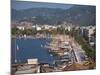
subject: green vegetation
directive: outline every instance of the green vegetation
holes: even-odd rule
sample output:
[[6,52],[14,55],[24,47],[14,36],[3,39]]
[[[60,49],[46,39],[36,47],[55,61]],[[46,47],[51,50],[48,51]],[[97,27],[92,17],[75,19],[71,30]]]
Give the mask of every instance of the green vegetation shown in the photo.
[[21,34],[22,32],[22,30],[19,30],[19,29],[15,27],[11,29],[11,31],[12,35],[16,35],[16,36]]
[[71,36],[73,36],[77,42],[81,45],[83,50],[85,50],[86,53],[88,57],[94,60],[95,62],[96,56],[96,50],[93,49],[87,42],[84,38],[79,35],[79,31],[78,30],[74,30],[71,32]]
[[37,29],[27,29],[21,30],[15,27],[13,27],[11,31],[12,35],[18,36],[19,35],[25,35],[23,34],[30,35],[35,35],[37,31],[35,30]]
[[[61,24],[65,21],[69,22],[70,23],[82,25],[94,25],[96,24],[95,20],[95,16],[96,12],[95,13],[96,7],[94,6],[85,6],[75,5],[70,8],[65,10],[63,9],[55,8],[57,9],[51,8],[32,8],[24,10],[21,10],[11,9],[12,15],[11,17],[13,17],[10,19],[15,20],[23,21],[24,18],[24,21],[29,21],[30,23],[30,21],[34,23],[32,24],[41,24],[39,25],[46,24],[53,25],[57,24]],[[33,18],[34,17],[36,18]]]
[[60,34],[64,34],[69,35],[70,33],[70,31],[69,31],[62,26],[57,28],[57,33]]
[[14,34],[12,35],[17,34],[18,28],[14,27],[13,29],[12,27],[11,33]]

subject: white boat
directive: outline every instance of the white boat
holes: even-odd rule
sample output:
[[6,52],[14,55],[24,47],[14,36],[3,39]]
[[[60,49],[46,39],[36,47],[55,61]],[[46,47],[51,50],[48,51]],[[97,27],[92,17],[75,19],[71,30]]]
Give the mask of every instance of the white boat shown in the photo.
[[43,45],[41,43],[41,47],[43,47]]
[[15,63],[17,63],[17,59],[15,59]]
[[17,50],[19,50],[19,46],[17,44]]
[[50,56],[53,56],[51,53]]
[[55,64],[56,63],[54,59],[53,64]]

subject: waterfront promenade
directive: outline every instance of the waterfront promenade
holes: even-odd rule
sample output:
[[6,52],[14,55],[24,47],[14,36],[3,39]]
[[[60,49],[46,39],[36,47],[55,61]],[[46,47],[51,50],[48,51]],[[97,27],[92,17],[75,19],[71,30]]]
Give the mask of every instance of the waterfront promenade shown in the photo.
[[[57,50],[61,52],[62,52],[60,48],[58,47],[65,47],[65,49],[69,46],[69,47],[71,47],[66,50],[72,51],[73,49],[74,55],[74,56],[77,60],[78,63],[83,63],[81,62],[85,61],[85,57],[86,57],[85,51],[81,48],[81,45],[80,45],[76,42],[74,38],[73,38],[68,35],[57,35],[52,37],[54,41],[51,42],[49,48],[51,48],[51,52],[53,49],[53,51],[57,51]],[[66,44],[67,42],[68,44],[68,46],[65,46]],[[64,54],[64,51],[63,52]]]

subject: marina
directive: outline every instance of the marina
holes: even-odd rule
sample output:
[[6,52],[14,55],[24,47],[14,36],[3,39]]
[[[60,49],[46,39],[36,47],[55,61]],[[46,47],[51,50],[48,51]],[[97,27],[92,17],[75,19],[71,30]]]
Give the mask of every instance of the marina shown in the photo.
[[[88,69],[89,66],[83,66],[84,63],[88,61],[87,57],[85,53],[82,49],[74,39],[68,35],[55,35],[55,36],[53,35],[52,39],[42,39],[44,38],[38,39],[12,39],[12,43],[13,45],[12,50],[14,51],[12,51],[15,56],[14,58],[14,55],[12,59],[13,67],[15,66],[15,68],[19,66],[23,66],[21,68],[23,69],[18,68],[18,71],[16,71],[16,74],[32,72],[33,74],[33,69],[35,74],[35,72],[37,73],[54,72],[58,72],[72,70]],[[24,67],[27,67],[30,66],[28,69]],[[73,66],[73,65],[76,67],[75,69]],[[31,66],[35,66],[34,68]],[[15,45],[17,46],[14,46]],[[81,66],[78,66],[79,65]],[[20,71],[21,70],[23,71]]]
[[[18,60],[17,64],[18,63],[22,63],[26,62],[27,59],[32,58],[38,58],[40,62],[44,62],[51,63],[53,62],[54,58],[49,54],[47,49],[42,46],[44,46],[48,44],[46,43],[51,41],[50,40],[42,39],[12,39],[12,63],[16,63],[14,62],[15,58],[17,62]],[[19,62],[20,59],[22,61]],[[16,45],[18,46],[15,46]]]

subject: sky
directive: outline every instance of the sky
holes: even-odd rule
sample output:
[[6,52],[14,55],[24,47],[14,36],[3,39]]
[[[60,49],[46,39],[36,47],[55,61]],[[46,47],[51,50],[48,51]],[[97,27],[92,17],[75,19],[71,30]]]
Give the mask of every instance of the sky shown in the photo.
[[12,0],[11,7],[17,10],[25,9],[32,8],[56,8],[67,9],[73,6],[74,5],[68,4],[62,4],[54,3],[50,3],[38,2],[34,2],[22,1],[18,1]]

